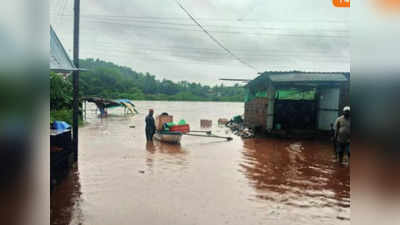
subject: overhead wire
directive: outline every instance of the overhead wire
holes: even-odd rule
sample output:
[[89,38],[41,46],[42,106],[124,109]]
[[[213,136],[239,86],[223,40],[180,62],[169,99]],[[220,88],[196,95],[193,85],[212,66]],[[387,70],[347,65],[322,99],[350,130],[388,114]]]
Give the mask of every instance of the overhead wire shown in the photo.
[[[88,22],[99,23],[106,23],[122,25],[132,25],[130,26],[146,29],[160,29],[175,30],[190,31],[203,32],[229,55],[234,59],[250,68],[256,70],[255,67],[242,60],[239,56],[235,54],[229,49],[224,46],[222,42],[215,38],[210,32],[225,34],[242,34],[255,35],[267,37],[271,37],[275,35],[286,37],[313,37],[344,38],[349,38],[346,36],[324,35],[293,34],[271,33],[254,33],[235,31],[211,30],[206,29],[203,25],[198,22],[199,18],[195,18],[176,0],[175,1],[180,7],[195,24],[191,24],[176,22],[165,22],[164,19],[169,20],[176,20],[189,19],[185,17],[171,17],[167,18],[163,17],[140,17],[109,15],[108,16],[98,15],[101,18],[91,18],[87,15],[82,15]],[[201,51],[184,52],[177,54],[168,49],[147,48],[145,49],[141,48],[146,51],[161,51],[170,52],[173,56],[177,58],[188,56],[192,61],[194,56],[202,56],[196,58],[199,59],[204,56],[210,59],[209,55],[215,55],[221,53],[213,49],[196,48]],[[287,28],[277,27],[243,27],[208,24],[205,26],[210,27],[235,28],[242,29],[279,30],[284,30]],[[247,56],[254,57],[259,57],[270,56],[279,58],[287,56],[298,56],[295,54],[287,54],[247,54]],[[71,16],[63,14],[69,0],[64,0],[64,5],[60,4],[61,14],[58,17]],[[204,18],[199,20],[216,21],[235,21],[228,19],[222,19]],[[113,45],[112,50],[121,53],[127,53],[131,54],[134,52],[125,51],[117,49]],[[345,24],[339,21],[317,21],[323,23],[330,23]],[[191,27],[197,26],[201,30],[193,29],[184,29],[178,26]],[[139,23],[149,23],[152,25],[165,25],[164,27],[154,26],[142,25]],[[178,61],[174,60],[166,60],[169,62],[176,62],[189,63],[185,60]],[[334,32],[341,33],[346,33],[349,31],[343,30],[334,30]],[[307,55],[303,54],[299,51],[301,57],[315,57],[312,55]],[[240,50],[236,49],[235,51],[254,52],[251,50]],[[107,47],[104,46],[95,48],[102,49],[112,49]],[[315,55],[316,60],[326,56]],[[129,19],[132,21],[119,21],[119,18],[125,19]],[[188,49],[197,49],[195,48],[177,48],[181,50]],[[247,20],[244,22],[257,21],[261,20]],[[133,54],[144,54],[141,52],[137,52]],[[342,55],[337,58],[343,59]],[[141,49],[136,47],[135,51]],[[331,57],[335,59],[336,55]],[[63,0],[59,0],[59,3],[63,1]],[[156,21],[161,19],[164,21]],[[329,32],[333,30],[325,30]],[[191,60],[190,64],[194,64]],[[205,63],[209,64],[211,62],[205,62]],[[311,53],[308,50],[307,53]]]
[[[158,56],[150,53],[155,51],[141,50],[135,50],[137,49],[131,50],[123,49],[112,47],[114,48],[107,48],[97,47],[91,49],[97,51],[102,52],[106,52],[104,51],[110,52],[112,52],[108,50],[113,50],[111,51],[115,52],[133,55],[144,55],[153,56],[151,57]],[[191,60],[195,60],[197,61],[210,63],[211,58],[212,59],[214,63],[216,60],[221,61],[225,61],[226,58],[222,58],[200,55],[196,55],[186,53],[182,54],[170,54],[169,56],[176,58],[184,58],[189,61]],[[311,59],[316,62],[323,62],[338,63],[340,62],[345,63],[350,61],[350,59],[349,58],[335,57],[330,58],[314,57],[305,57],[302,59]],[[297,58],[287,58],[288,55],[281,55],[277,57],[276,55],[269,55],[274,58],[267,59],[270,61],[282,61],[282,57],[283,58],[287,61],[292,61],[296,59]],[[252,58],[258,58],[253,56]],[[266,56],[262,56],[260,57],[264,57]]]
[[60,17],[61,18],[60,21],[59,21],[62,26],[63,23],[63,18],[64,12],[66,8],[66,7],[69,3],[69,0],[64,0],[64,5],[61,12]]
[[[244,31],[229,31],[213,30],[209,30],[209,32],[217,33],[222,34],[228,34],[235,35],[240,34],[249,35],[253,35],[266,38],[266,37],[273,38],[277,36],[284,37],[288,37],[311,38],[340,38],[347,39],[350,37],[347,35],[342,35],[320,34],[307,34],[301,33],[303,34],[279,33],[269,33],[261,32],[255,33]],[[136,28],[145,29],[150,29],[171,30],[190,31],[199,32],[205,32],[200,29],[189,29],[180,27],[172,26],[154,26],[123,22],[121,21],[105,21],[93,19],[86,21],[91,23],[110,24],[114,24],[124,26],[131,26]]]
[[[210,62],[202,61],[197,61],[177,60],[171,60],[155,58],[134,58],[133,61],[137,60],[142,61],[146,61],[147,63],[150,59],[153,62],[159,62],[171,64],[175,64],[180,63],[184,65],[204,65],[218,67],[226,67],[227,63],[226,62],[222,63],[218,63],[214,62],[211,64]],[[82,50],[82,54],[95,54],[97,55],[99,51],[97,51],[92,49],[90,50]],[[287,65],[270,64],[269,67],[289,68],[288,67]],[[113,53],[107,53],[107,55],[112,56],[120,56],[119,54]],[[330,62],[326,61],[327,62],[322,62],[319,64],[324,64],[328,63],[331,64]],[[314,61],[310,61],[308,62],[312,62]],[[120,53],[121,53],[121,52],[117,52]],[[123,55],[124,53],[122,52]],[[129,54],[131,53],[126,53]]]
[[64,0],[53,0],[52,8],[54,9],[56,18],[60,17],[59,14],[60,10],[62,6],[61,2]]
[[[286,23],[284,22],[291,23],[298,23],[303,21],[309,23],[328,23],[347,24],[351,21],[348,20],[340,20],[334,19],[336,20],[328,19],[320,20],[310,19],[304,18],[306,19],[298,18],[295,20],[286,20],[288,19],[283,20],[279,18],[277,18],[259,19],[253,18],[255,19],[249,19],[239,20],[235,18],[212,18],[207,17],[203,18],[196,18],[197,20],[210,21],[225,21],[230,22],[234,21],[247,22],[266,22],[270,23],[273,22]],[[163,21],[168,20],[185,20],[189,18],[185,17],[172,17],[150,16],[138,16],[116,15],[94,14],[81,14],[82,17],[97,17],[104,18],[108,17],[117,18],[122,18],[126,19],[129,18],[133,19],[150,20],[159,20]],[[64,15],[67,16],[72,16],[74,15],[68,14]]]
[[[222,52],[214,51],[197,51],[199,50],[194,51],[192,50],[188,52],[182,51],[175,51],[178,50],[186,50],[184,49],[178,49],[158,48],[138,47],[119,45],[119,46],[96,43],[95,48],[108,49],[106,50],[117,49],[121,49],[125,50],[128,48],[132,48],[132,51],[157,52],[167,52],[176,55],[186,55],[209,56],[223,56]],[[314,58],[319,59],[323,58],[340,59],[349,59],[349,56],[339,55],[334,55],[312,54],[305,54],[297,51],[297,54],[288,52],[263,54],[251,54],[244,52],[243,55],[250,57],[271,57],[275,56],[279,57],[294,56],[301,56],[307,58]]]
[[[121,22],[125,22],[142,23],[147,24],[145,23],[156,24],[176,26],[184,26],[193,27],[193,26],[197,27],[197,25],[195,24],[184,23],[170,22],[166,22],[162,20],[161,21],[153,20],[147,20],[131,18],[127,17],[127,18],[122,17],[122,18],[118,17],[116,18],[112,17],[106,18],[108,17],[101,17],[99,18],[86,16],[81,16],[82,19],[86,20],[90,20],[100,22],[104,21],[107,22],[114,22],[118,23],[119,22],[122,24]],[[289,30],[287,29],[293,30],[293,28],[291,27],[284,27],[280,26],[278,27],[274,27],[254,26],[250,26],[242,24],[240,26],[229,24],[231,25],[212,24],[208,24],[205,26],[210,27],[219,27],[232,29],[236,28],[237,29],[248,29],[257,30],[255,29],[264,30]],[[350,31],[347,29],[336,30],[330,29],[321,29],[320,27],[320,30],[312,30],[315,31],[328,31],[342,33],[347,33]],[[297,28],[296,26],[296,29],[301,30]]]
[[[155,45],[145,45],[142,43],[139,45],[131,45],[134,43],[124,42],[119,42],[118,45],[121,46],[125,46],[129,48],[135,47],[133,48],[137,49],[141,49],[139,48],[148,49],[154,49],[177,50],[194,50],[208,52],[221,52],[219,51],[218,51],[214,48],[205,48],[195,47],[184,45],[172,45],[174,46],[169,45],[155,48]],[[306,53],[322,54],[327,53],[331,53],[332,51],[317,49],[320,51],[311,51],[314,50],[309,48],[302,50],[297,50],[283,51],[279,48],[269,48],[257,49],[235,48],[236,49],[231,49],[237,52],[248,52],[253,53],[257,51],[255,50],[261,51],[259,50],[271,52],[295,53],[303,54]],[[115,44],[111,42],[103,41],[99,41],[91,39],[87,39],[83,38],[82,41],[95,42],[97,46],[97,44],[104,45],[110,45],[115,46]]]
[[219,46],[223,49],[234,58],[244,65],[258,72],[256,68],[253,66],[244,61],[240,58],[237,56],[227,48],[217,39],[210,33],[194,18],[183,6],[178,0],[175,0],[175,1],[184,12],[190,17],[192,21],[198,25],[211,40],[212,40]]

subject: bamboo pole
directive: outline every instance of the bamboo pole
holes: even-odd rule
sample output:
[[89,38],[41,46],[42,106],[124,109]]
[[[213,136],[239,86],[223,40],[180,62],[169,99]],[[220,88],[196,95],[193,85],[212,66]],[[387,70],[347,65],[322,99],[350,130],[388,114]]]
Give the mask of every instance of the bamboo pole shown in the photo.
[[203,133],[207,133],[205,134],[211,135],[211,131],[203,131],[191,130],[190,132]]
[[226,137],[214,135],[201,135],[197,134],[183,133],[183,135],[192,136],[201,137],[216,138],[225,139],[229,141],[232,140],[232,137]]

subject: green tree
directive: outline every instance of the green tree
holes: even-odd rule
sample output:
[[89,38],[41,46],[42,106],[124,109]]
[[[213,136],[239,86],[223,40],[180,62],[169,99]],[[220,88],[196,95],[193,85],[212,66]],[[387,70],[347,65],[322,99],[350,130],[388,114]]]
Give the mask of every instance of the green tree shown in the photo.
[[226,87],[222,85],[212,87],[198,83],[185,81],[175,82],[166,79],[160,80],[156,79],[156,76],[149,73],[143,73],[137,72],[128,67],[120,66],[113,63],[104,61],[97,59],[85,59],[80,61],[81,67],[87,69],[80,74],[81,96],[96,96],[108,98],[128,98],[134,100],[172,100],[195,101],[242,101],[244,93],[243,87],[236,85],[233,87]]

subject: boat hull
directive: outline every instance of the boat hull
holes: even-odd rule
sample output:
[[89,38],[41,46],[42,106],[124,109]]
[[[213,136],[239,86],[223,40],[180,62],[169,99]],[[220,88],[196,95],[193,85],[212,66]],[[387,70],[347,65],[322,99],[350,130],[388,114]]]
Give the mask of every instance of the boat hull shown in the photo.
[[181,142],[182,134],[183,133],[177,132],[157,132],[154,134],[154,138],[159,141],[168,143],[179,144]]

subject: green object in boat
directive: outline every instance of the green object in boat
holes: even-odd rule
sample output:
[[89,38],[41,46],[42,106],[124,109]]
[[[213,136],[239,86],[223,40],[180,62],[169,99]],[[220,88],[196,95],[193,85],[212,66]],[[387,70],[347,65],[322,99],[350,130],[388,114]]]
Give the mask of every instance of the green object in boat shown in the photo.
[[181,119],[178,123],[178,125],[186,125],[187,124],[185,120],[183,119]]
[[242,123],[243,121],[242,117],[239,115],[235,116],[234,116],[232,120],[234,121],[232,122],[238,123]]
[[175,123],[171,122],[168,122],[167,125],[169,127],[175,126]]

